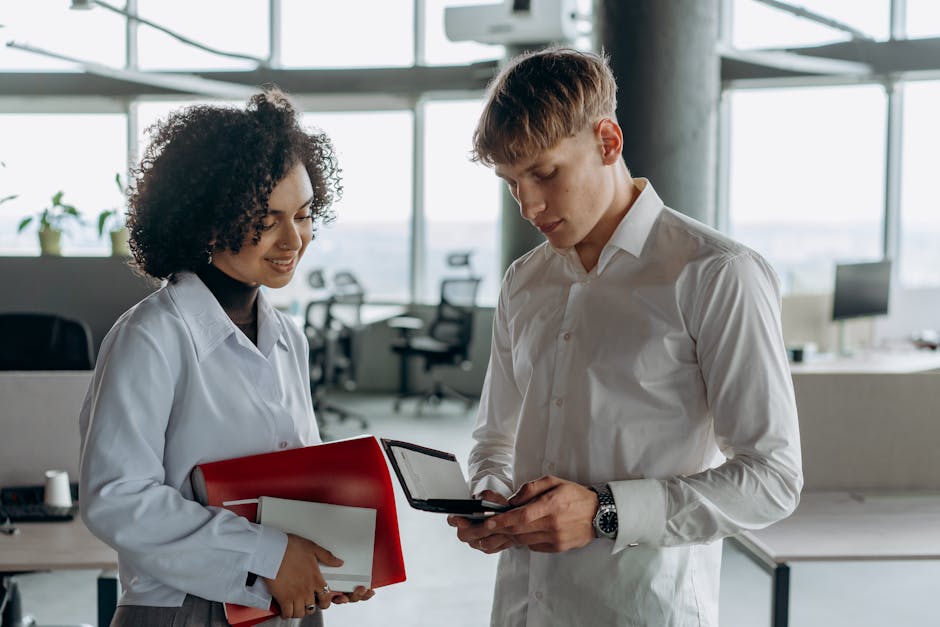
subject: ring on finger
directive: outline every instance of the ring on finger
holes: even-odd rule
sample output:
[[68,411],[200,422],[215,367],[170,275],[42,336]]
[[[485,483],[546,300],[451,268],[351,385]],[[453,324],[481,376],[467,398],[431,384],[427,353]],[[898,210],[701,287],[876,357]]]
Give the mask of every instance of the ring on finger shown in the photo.
[[316,611],[318,607],[316,603],[312,603],[305,606],[305,610],[309,613],[312,613]]
[[479,549],[483,550],[485,549],[484,545],[484,541],[482,538],[478,540],[477,545]]

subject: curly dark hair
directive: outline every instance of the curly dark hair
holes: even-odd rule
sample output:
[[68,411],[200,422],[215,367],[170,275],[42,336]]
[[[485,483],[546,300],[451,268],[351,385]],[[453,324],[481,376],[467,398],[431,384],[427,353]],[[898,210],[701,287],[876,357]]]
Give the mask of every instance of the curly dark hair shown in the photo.
[[180,110],[149,128],[151,140],[130,185],[128,221],[134,269],[153,278],[174,280],[177,273],[204,267],[213,251],[230,250],[236,254],[247,240],[256,245],[260,238],[271,192],[296,163],[304,164],[314,191],[312,211],[317,222],[333,220],[331,204],[342,195],[340,172],[331,141],[323,132],[304,130],[297,111],[284,93],[274,87],[250,98],[246,109],[219,106],[197,105]]

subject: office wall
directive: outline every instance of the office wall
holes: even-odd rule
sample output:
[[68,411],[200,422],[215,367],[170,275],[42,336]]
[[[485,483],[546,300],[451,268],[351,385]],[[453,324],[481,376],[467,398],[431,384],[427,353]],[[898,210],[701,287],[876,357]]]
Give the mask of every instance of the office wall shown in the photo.
[[0,257],[0,275],[3,279],[3,295],[0,301],[0,310],[8,312],[48,312],[80,319],[87,323],[91,329],[96,354],[103,338],[120,315],[153,290],[155,286],[133,274],[125,259],[106,257]]
[[[889,316],[845,321],[847,342],[850,346],[865,347],[875,347],[893,343],[903,343],[914,332],[925,329],[940,329],[940,288],[901,289],[895,287],[889,297]],[[831,320],[832,293],[792,295],[784,297],[782,312],[784,338],[789,345],[814,341],[822,352],[834,352],[838,345],[838,325]]]

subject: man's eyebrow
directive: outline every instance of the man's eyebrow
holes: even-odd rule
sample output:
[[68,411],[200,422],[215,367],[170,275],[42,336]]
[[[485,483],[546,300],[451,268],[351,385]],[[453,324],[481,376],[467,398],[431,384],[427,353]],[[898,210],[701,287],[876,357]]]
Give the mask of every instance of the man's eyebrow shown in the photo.
[[[311,197],[301,204],[294,212],[295,213],[309,206],[313,203],[315,196],[311,194]],[[267,212],[270,214],[280,215],[286,213],[282,210],[269,207]]]

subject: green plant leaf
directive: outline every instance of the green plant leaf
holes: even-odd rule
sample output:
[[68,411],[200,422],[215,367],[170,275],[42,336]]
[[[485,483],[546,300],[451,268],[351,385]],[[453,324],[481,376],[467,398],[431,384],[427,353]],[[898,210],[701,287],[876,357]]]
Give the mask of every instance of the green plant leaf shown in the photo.
[[61,205],[61,200],[64,194],[64,192],[60,190],[52,197],[52,207],[56,207]]
[[17,232],[20,233],[32,222],[34,216],[30,216],[21,220],[17,228]]
[[99,237],[103,237],[105,226],[110,217],[114,214],[114,210],[105,210],[100,213],[98,217],[98,231]]
[[3,198],[0,198],[0,204],[2,204],[18,197],[18,195],[13,194],[15,195],[10,195]]
[[122,195],[122,196],[126,194],[125,189],[123,183],[122,185],[121,177],[120,173],[116,173],[115,176],[115,181],[118,188]]

